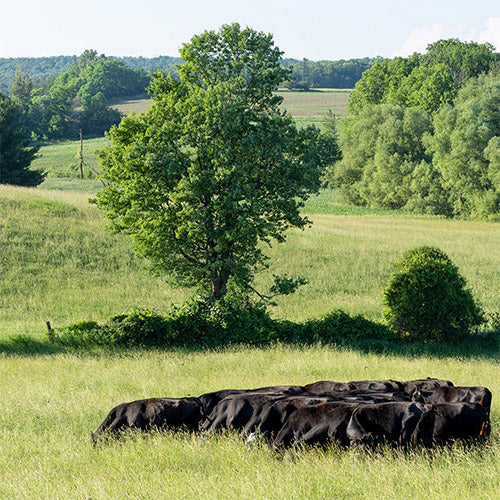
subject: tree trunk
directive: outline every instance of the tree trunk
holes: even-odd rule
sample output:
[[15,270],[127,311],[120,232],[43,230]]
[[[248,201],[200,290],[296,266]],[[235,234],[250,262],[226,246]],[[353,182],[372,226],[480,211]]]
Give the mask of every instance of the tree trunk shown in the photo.
[[225,271],[219,271],[216,275],[212,277],[211,281],[211,285],[212,295],[215,300],[221,299],[227,292],[227,284],[230,274],[229,272]]

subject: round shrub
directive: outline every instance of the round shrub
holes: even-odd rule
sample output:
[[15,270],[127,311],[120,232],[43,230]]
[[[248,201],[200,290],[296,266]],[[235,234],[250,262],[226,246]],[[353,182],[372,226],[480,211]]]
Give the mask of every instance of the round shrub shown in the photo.
[[392,329],[404,336],[426,340],[455,340],[468,334],[474,326],[481,324],[484,320],[482,310],[475,302],[464,278],[446,254],[437,248],[426,246],[410,249],[394,267],[394,271],[383,294],[384,316],[387,323]]

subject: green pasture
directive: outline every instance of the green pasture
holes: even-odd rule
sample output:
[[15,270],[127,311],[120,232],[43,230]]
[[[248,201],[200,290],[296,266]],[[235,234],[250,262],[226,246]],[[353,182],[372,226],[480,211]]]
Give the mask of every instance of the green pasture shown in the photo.
[[[55,328],[83,319],[101,320],[134,307],[152,307],[162,312],[186,298],[188,290],[173,288],[166,280],[148,275],[125,236],[110,234],[99,211],[87,201],[89,193],[55,189],[0,186],[0,382],[2,389],[2,410],[0,414],[0,499],[113,499],[117,498],[214,499],[361,499],[496,499],[500,490],[500,351],[472,353],[453,346],[417,346],[376,352],[368,346],[275,346],[267,348],[236,347],[212,351],[154,350],[76,351],[47,343],[44,324],[48,319]],[[136,433],[94,449],[90,443],[90,430],[95,430],[111,408],[125,401],[157,396],[176,397],[198,394],[224,388],[246,388],[279,384],[302,384],[317,380],[410,379],[428,376],[450,379],[457,385],[485,385],[493,391],[492,423],[494,435],[488,444],[408,451],[382,449],[370,454],[359,450],[313,449],[291,451],[279,456],[270,452],[263,441],[248,449],[244,438],[233,434],[210,436],[168,432]],[[287,243],[269,249],[271,268],[257,277],[260,287],[270,282],[273,273],[305,276],[309,282],[296,294],[280,300],[272,315],[297,320],[319,316],[337,308],[375,320],[380,320],[382,293],[393,261],[412,245],[429,244],[441,247],[459,267],[486,310],[500,313],[500,233],[498,224],[411,216],[399,212],[379,211],[343,206],[332,191],[324,190],[303,208],[313,223],[308,229],[290,231]]]
[[[41,146],[38,158],[32,164],[33,168],[42,170],[48,173],[47,177],[40,187],[51,190],[69,190],[90,193],[94,192],[102,186],[98,179],[100,168],[99,161],[95,152],[110,143],[105,137],[99,138],[84,139],[84,179],[79,179],[79,160],[80,140],[55,142]],[[350,90],[340,89],[318,89],[310,92],[281,91],[277,93],[284,98],[283,107],[293,116],[298,126],[315,125],[322,129],[324,120],[330,109],[338,118],[346,115],[346,105]],[[141,113],[148,109],[152,101],[148,99],[132,99],[113,104],[118,109],[127,116],[132,112]]]
[[100,171],[99,161],[95,152],[100,149],[104,148],[109,142],[106,138],[99,138],[85,139],[83,142],[83,155],[84,163],[83,167],[84,179],[79,178],[80,172],[79,168],[80,162],[79,156],[80,152],[80,140],[64,141],[47,144],[41,147],[38,157],[32,163],[31,167],[37,169],[47,172],[47,176],[41,187],[48,189],[68,189],[78,191],[92,192],[101,185],[97,178]]
[[141,98],[137,99],[130,99],[113,103],[110,106],[118,110],[125,115],[130,115],[133,111],[137,114],[144,113],[151,105],[153,101],[149,98]]
[[[324,118],[330,109],[337,117],[342,117],[346,115],[346,111],[347,101],[350,94],[351,90],[347,89],[316,89],[306,92],[282,90],[275,93],[283,98],[282,108],[287,110],[294,118],[300,127],[311,123],[321,127]],[[113,107],[126,115],[134,111],[138,114],[147,110],[152,102],[150,99],[132,99],[113,104]]]
[[[58,326],[83,319],[99,320],[134,307],[153,307],[163,311],[187,296],[188,291],[174,288],[162,278],[150,276],[144,271],[144,263],[134,256],[130,242],[124,235],[114,235],[107,231],[101,212],[87,202],[89,195],[85,193],[1,186],[0,191],[0,239],[2,246],[0,285],[0,323],[4,332],[23,333],[40,330],[48,319]],[[257,285],[262,289],[271,284],[273,274],[286,274],[305,277],[309,282],[295,294],[281,298],[273,312],[274,316],[298,320],[320,316],[338,308],[378,321],[381,315],[381,295],[390,272],[391,264],[409,248],[424,244],[438,246],[451,256],[469,282],[474,294],[488,311],[500,311],[500,253],[494,251],[500,244],[500,232],[497,224],[443,219],[432,217],[412,217],[401,213],[352,209],[341,205],[332,191],[325,190],[309,201],[304,210],[314,224],[309,229],[289,231],[288,243],[268,249],[271,266],[267,272],[257,275]]]
[[[132,351],[109,353],[76,353],[45,350],[29,355],[31,344],[19,342],[17,352],[1,357],[0,380],[2,384],[2,411],[0,415],[0,497],[11,499],[84,499],[149,498],[172,499],[320,499],[331,498],[354,499],[495,499],[500,489],[500,422],[498,358],[449,357],[381,355],[344,348],[279,346],[267,349],[236,348],[214,352],[154,351]],[[446,447],[428,451],[418,449],[406,452],[385,448],[369,454],[360,450],[314,449],[291,451],[280,456],[271,453],[263,441],[248,449],[244,438],[230,433],[214,436],[168,432],[134,433],[96,448],[91,447],[90,436],[113,406],[125,401],[156,396],[174,397],[192,395],[227,387],[244,388],[275,384],[302,384],[315,380],[334,379],[344,381],[363,378],[416,378],[429,375],[448,378],[458,384],[489,386],[494,393],[492,420],[494,435],[487,445]]]
[[284,98],[282,106],[285,109],[291,114],[298,126],[315,125],[322,129],[323,122],[330,109],[338,119],[347,115],[346,106],[351,90],[343,89],[315,89],[309,92],[285,91],[280,91],[276,93]]

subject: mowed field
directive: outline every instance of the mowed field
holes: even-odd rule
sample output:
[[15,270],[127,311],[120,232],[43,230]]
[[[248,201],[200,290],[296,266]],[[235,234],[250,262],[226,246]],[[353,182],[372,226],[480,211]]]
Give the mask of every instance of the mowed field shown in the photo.
[[[354,346],[275,346],[267,348],[236,347],[214,351],[156,350],[77,351],[48,344],[45,337],[45,320],[57,327],[86,318],[100,320],[133,307],[153,307],[162,312],[185,298],[190,291],[174,288],[161,279],[147,275],[125,236],[109,234],[101,215],[82,192],[0,186],[0,382],[2,389],[2,410],[0,414],[0,498],[93,499],[137,498],[262,499],[402,499],[497,499],[500,485],[500,351],[465,352],[455,347],[421,345],[414,348],[373,350]],[[281,384],[303,384],[317,380],[412,379],[428,376],[450,379],[457,385],[485,385],[493,392],[492,420],[493,434],[489,444],[406,451],[381,448],[373,453],[335,448],[296,450],[280,456],[271,453],[263,441],[248,449],[244,438],[230,433],[217,436],[167,432],[135,433],[97,448],[90,446],[90,430],[95,430],[111,408],[122,402],[155,396],[180,397],[226,388],[245,388]],[[332,191],[323,191],[303,208],[314,225],[303,231],[290,231],[287,243],[270,249],[271,269],[259,277],[260,286],[270,282],[273,272],[305,276],[309,282],[296,295],[282,299],[272,314],[296,320],[319,316],[337,308],[378,321],[381,313],[380,297],[393,261],[411,246],[426,244],[440,246],[458,265],[486,310],[500,312],[500,232],[497,224],[410,216],[397,212],[362,210],[341,205]]]
[[[313,124],[321,128],[322,122],[330,109],[339,118],[345,116],[347,103],[351,90],[347,89],[314,89],[313,91],[303,92],[285,90],[281,90],[275,93],[283,98],[282,108],[285,109],[292,115],[299,126],[303,126]],[[152,102],[150,99],[134,99],[121,102],[112,106],[127,115],[134,111],[138,114],[143,112],[148,109]]]

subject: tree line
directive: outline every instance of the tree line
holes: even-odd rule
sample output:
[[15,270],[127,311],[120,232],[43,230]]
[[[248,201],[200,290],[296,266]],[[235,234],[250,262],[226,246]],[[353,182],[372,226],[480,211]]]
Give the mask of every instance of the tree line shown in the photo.
[[348,104],[349,117],[340,123],[340,144],[342,160],[328,167],[324,177],[331,187],[339,188],[346,199],[353,204],[378,208],[404,209],[412,212],[450,216],[495,219],[500,219],[500,56],[490,44],[481,44],[450,39],[430,44],[425,54],[414,54],[409,57],[377,62],[363,74],[351,95]]
[[76,138],[80,129],[86,135],[101,135],[113,125],[120,121],[121,115],[118,111],[108,106],[110,99],[145,93],[145,88],[149,82],[148,76],[142,72],[130,69],[122,62],[88,50],[76,59],[66,71],[45,85],[37,85],[30,75],[21,70],[17,69],[10,91],[10,99],[19,109],[24,119],[26,127],[32,132],[35,141],[67,138]]
[[[308,88],[352,88],[360,78],[362,73],[376,62],[384,59],[380,58],[361,58],[357,59],[330,61],[317,61],[290,59],[284,59],[282,63],[285,67],[292,67],[291,82],[306,84]],[[52,57],[14,58],[0,58],[0,92],[8,94],[15,78],[16,71],[20,70],[30,76],[36,86],[50,87],[55,78],[68,70],[77,60],[78,56],[50,56]],[[136,57],[127,56],[118,58],[109,55],[107,59],[113,59],[122,63],[129,68],[144,72],[146,74],[152,74],[160,70],[179,78],[177,66],[183,62],[179,57],[161,56],[149,58],[140,56]]]
[[379,56],[377,58],[367,58],[331,61],[311,61],[307,59],[300,61],[292,59],[285,59],[283,63],[286,67],[291,67],[292,71],[291,79],[284,84],[289,88],[293,89],[306,90],[312,88],[333,88],[352,89],[363,73],[377,62],[385,60]]

